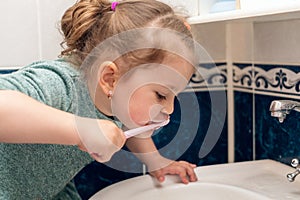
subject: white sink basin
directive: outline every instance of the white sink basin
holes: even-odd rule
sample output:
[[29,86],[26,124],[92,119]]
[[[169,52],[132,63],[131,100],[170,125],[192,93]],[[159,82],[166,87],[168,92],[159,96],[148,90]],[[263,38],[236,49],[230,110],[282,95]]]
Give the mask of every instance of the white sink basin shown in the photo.
[[293,168],[272,160],[262,160],[258,161],[254,161],[198,167],[195,170],[199,181],[186,185],[182,184],[177,176],[167,176],[166,181],[160,184],[155,179],[148,175],[137,177],[120,182],[110,186],[100,191],[93,196],[90,200],[114,200],[118,199],[133,200],[179,200],[186,199],[193,200],[200,199],[217,200],[221,199],[232,200],[252,200],[295,199],[300,200],[300,182],[297,178],[292,184],[286,178],[286,174],[294,171]]
[[[162,188],[157,187],[155,188],[149,188],[145,190],[135,191],[136,193],[125,196],[122,195],[123,199],[138,200],[150,199],[155,200],[182,200],[187,198],[190,200],[197,200],[201,199],[216,200],[225,199],[254,200],[252,199],[261,200],[272,200],[261,195],[248,190],[233,186],[211,183],[206,183],[196,182],[198,183],[193,183],[187,186],[181,184],[165,186]],[[103,194],[99,194],[96,199],[101,199],[101,197],[104,199],[114,199],[116,198],[115,194],[108,195],[103,198]],[[119,190],[116,191],[120,192]]]

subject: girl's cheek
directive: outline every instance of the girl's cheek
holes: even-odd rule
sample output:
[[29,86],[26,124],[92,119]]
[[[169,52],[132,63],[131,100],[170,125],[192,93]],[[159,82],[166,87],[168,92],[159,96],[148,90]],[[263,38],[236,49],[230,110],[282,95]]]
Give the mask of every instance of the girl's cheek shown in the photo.
[[147,110],[146,112],[144,107],[137,106],[139,107],[136,106],[135,108],[133,105],[129,111],[129,112],[131,119],[135,124],[139,125],[143,125],[148,122],[147,115]]

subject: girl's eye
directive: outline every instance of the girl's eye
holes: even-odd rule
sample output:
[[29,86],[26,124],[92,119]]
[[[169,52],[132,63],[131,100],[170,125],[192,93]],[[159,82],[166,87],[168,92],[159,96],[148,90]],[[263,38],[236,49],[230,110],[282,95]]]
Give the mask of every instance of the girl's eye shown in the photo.
[[166,96],[163,95],[158,92],[156,92],[156,95],[159,100],[166,100]]

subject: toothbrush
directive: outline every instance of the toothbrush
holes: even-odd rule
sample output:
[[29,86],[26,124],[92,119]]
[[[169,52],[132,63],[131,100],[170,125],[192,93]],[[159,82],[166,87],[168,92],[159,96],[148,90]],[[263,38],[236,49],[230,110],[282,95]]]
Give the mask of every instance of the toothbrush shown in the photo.
[[126,138],[129,138],[137,135],[151,130],[155,130],[168,124],[170,120],[168,119],[166,120],[161,122],[149,124],[149,125],[144,126],[132,129],[124,132]]

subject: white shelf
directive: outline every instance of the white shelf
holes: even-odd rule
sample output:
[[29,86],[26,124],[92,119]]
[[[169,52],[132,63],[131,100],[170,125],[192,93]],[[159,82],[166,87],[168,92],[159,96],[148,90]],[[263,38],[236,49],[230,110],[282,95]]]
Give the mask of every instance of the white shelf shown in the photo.
[[208,23],[226,21],[274,21],[281,20],[300,19],[300,1],[291,1],[284,3],[285,0],[282,0],[281,3],[271,4],[273,5],[268,7],[265,5],[260,5],[255,8],[243,9],[231,11],[227,11],[218,13],[206,14],[189,18],[188,21],[191,24],[195,24]]

